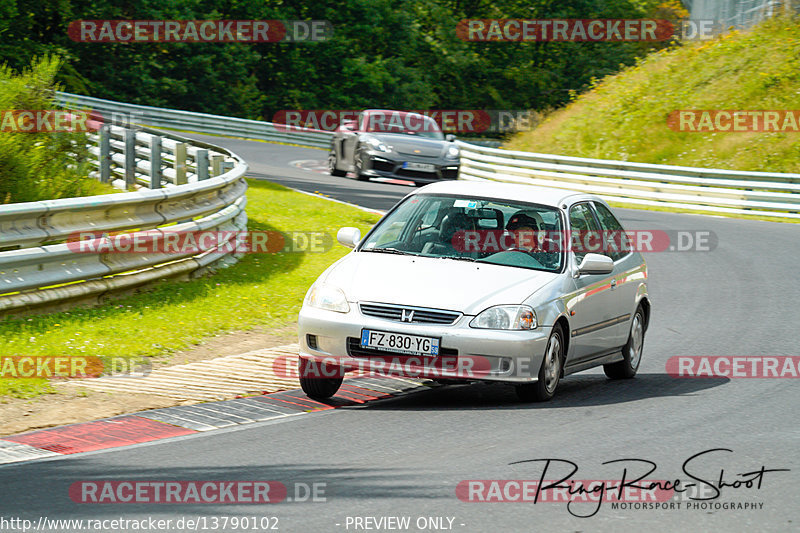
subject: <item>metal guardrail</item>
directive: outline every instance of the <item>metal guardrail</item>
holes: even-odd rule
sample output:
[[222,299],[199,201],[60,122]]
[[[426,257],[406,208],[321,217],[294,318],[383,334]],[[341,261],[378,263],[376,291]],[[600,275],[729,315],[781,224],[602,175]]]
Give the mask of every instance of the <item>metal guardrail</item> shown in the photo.
[[683,0],[683,3],[690,13],[690,18],[694,20],[710,20],[717,21],[716,28],[720,31],[725,31],[731,27],[746,29],[762,21],[782,13],[800,12],[800,1],[796,0]]
[[660,165],[571,157],[497,149],[458,142],[461,152],[460,180],[493,180],[569,189],[596,194],[609,201],[641,206],[660,206],[692,212],[714,212],[732,214],[745,214],[785,218],[800,219],[800,174],[752,172]]
[[[105,125],[99,134],[90,136],[90,151],[98,157],[96,174],[100,179],[140,190],[124,193],[4,205],[0,209],[0,315],[34,306],[47,305],[56,306],[68,301],[100,301],[109,293],[132,289],[152,281],[175,276],[196,275],[210,269],[235,263],[241,255],[234,246],[225,245],[246,229],[247,217],[245,211],[247,185],[243,178],[248,166],[241,158],[225,149],[144,128],[134,130]],[[109,237],[96,238],[86,252],[75,251],[80,232],[103,233],[124,233],[143,242],[157,238],[163,242],[168,235],[197,231],[220,231],[222,236],[215,246],[202,250],[165,252],[159,249],[144,253],[99,252]]]
[[[81,109],[91,109],[98,112],[108,119],[112,119],[116,116],[128,118],[133,117],[139,119],[139,123],[154,127],[162,127],[200,132],[215,135],[222,135],[255,139],[273,142],[292,144],[315,148],[328,149],[333,135],[330,131],[307,128],[301,129],[268,122],[163,108],[130,104],[61,92],[57,92],[57,101],[62,107]],[[494,139],[475,139],[474,144],[497,147],[502,142]]]
[[316,148],[329,148],[332,132],[310,129],[297,130],[268,122],[178,110],[130,104],[67,93],[59,92],[55,95],[57,103],[65,108],[90,109],[99,112],[105,119],[112,119],[117,116],[133,117],[139,119],[138,123],[154,127],[170,128],[188,131],[194,131],[208,134],[250,138],[274,142],[287,143]]
[[[800,218],[800,174],[753,172],[649,164],[511,151],[459,141],[461,152],[461,168],[458,179],[474,180],[485,179],[532,184],[591,192],[612,201],[641,206],[661,206],[692,212],[715,212],[723,214],[747,214],[787,218]],[[141,117],[141,123],[156,126],[189,129],[204,133],[239,136],[323,148],[329,147],[331,133],[319,130],[288,131],[271,123],[121,103],[58,92],[58,101],[67,106],[93,109],[113,119],[115,113]],[[195,152],[188,152],[190,158],[195,157]],[[140,171],[148,170],[144,164]]]

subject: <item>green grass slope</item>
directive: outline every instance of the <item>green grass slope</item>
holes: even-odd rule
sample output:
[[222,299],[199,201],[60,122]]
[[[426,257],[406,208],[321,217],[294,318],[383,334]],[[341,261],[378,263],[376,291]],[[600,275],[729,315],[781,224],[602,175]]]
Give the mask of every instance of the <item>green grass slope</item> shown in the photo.
[[552,113],[534,130],[517,135],[505,147],[509,149],[577,156],[654,163],[756,171],[800,172],[800,132],[681,132],[670,129],[667,124],[668,115],[675,110],[800,110],[800,19],[776,18],[745,32],[732,32],[711,41],[689,43],[660,51],[640,60],[636,65],[598,82],[592,90],[580,96],[567,106]]

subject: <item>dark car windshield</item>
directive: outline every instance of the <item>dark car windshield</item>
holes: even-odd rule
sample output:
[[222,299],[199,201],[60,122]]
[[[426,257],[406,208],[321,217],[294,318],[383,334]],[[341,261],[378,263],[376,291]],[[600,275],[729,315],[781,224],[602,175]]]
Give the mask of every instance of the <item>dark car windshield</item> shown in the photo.
[[432,118],[416,113],[397,111],[371,111],[366,116],[366,124],[364,124],[364,130],[368,132],[377,133],[403,134],[438,140],[443,140],[444,136],[439,126]]
[[420,194],[408,198],[380,222],[359,247],[359,252],[391,253],[488,263],[556,272],[561,270],[564,248],[559,239],[563,232],[561,215],[556,208],[532,204],[492,199]]

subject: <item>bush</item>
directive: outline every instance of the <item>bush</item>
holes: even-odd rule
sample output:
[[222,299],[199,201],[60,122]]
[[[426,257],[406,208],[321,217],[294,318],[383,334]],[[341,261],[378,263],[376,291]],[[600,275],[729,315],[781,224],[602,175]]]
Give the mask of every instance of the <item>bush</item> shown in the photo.
[[[89,168],[85,133],[60,132],[56,133],[47,132],[33,133],[0,131],[0,204],[24,202],[97,194],[111,192],[109,188],[87,177]],[[19,73],[15,72],[6,65],[0,66],[0,110],[36,110],[53,109],[56,86],[54,80],[61,63],[56,57],[44,57],[39,59],[34,59],[30,67]]]

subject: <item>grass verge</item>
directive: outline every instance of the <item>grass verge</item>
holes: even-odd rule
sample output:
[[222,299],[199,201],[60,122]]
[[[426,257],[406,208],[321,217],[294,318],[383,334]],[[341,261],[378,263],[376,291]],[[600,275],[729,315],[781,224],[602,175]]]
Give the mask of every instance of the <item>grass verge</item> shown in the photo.
[[667,119],[671,112],[684,110],[800,110],[800,22],[799,18],[779,17],[765,22],[748,31],[734,31],[710,41],[690,43],[651,54],[618,74],[605,78],[566,107],[553,113],[537,129],[518,135],[505,146],[509,149],[585,157],[712,168],[795,173],[800,172],[800,133],[794,131],[772,132],[686,132],[670,130]]

